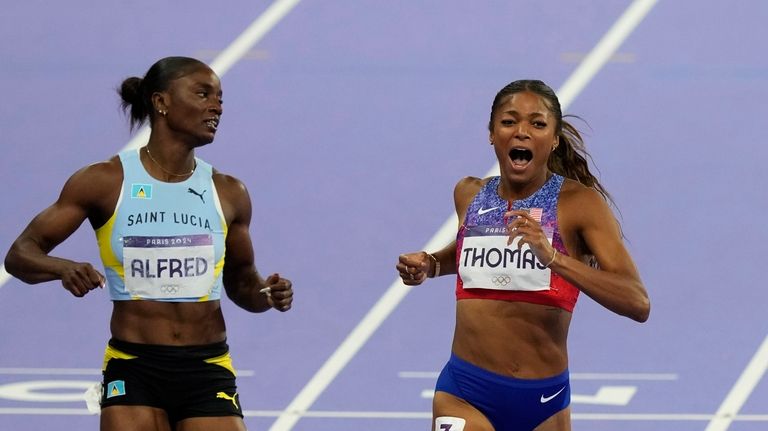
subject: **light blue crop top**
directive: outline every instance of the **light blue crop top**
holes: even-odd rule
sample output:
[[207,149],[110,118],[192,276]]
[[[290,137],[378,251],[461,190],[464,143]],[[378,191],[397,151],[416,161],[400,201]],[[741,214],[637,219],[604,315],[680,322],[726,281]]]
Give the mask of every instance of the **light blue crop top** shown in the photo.
[[227,227],[213,180],[211,165],[197,158],[195,171],[188,179],[177,183],[162,182],[151,177],[144,168],[139,157],[140,149],[123,151],[119,156],[123,169],[123,182],[115,210],[110,219],[95,231],[111,299],[116,301],[127,300],[149,300],[179,302],[207,301],[220,299]]

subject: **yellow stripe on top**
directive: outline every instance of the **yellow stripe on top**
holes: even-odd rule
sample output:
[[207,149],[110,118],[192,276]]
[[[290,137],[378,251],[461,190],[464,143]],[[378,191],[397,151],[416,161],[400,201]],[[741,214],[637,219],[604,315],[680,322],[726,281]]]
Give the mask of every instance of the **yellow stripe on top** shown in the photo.
[[[212,179],[211,183],[212,189],[212,193],[216,209],[219,216],[223,232],[224,244],[222,255],[220,259],[216,263],[214,267],[214,278],[218,279],[218,278],[223,270],[226,256],[226,240],[228,232],[228,226],[225,219],[215,184]],[[198,300],[200,302],[204,302],[209,300],[209,295],[205,295]]]
[[[117,211],[115,210],[112,215],[106,223],[97,229],[95,231],[99,253],[105,268],[109,268],[116,272],[120,278],[124,280],[124,268],[122,263],[117,258],[112,247],[111,238],[117,216]],[[116,210],[122,199],[122,185],[121,190],[116,206]]]

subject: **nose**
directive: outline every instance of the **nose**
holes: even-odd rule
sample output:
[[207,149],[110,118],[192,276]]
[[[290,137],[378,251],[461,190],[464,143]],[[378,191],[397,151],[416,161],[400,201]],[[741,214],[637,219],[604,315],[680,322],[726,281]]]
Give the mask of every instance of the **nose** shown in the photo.
[[221,101],[219,100],[215,100],[209,108],[209,111],[216,113],[219,116],[221,116],[223,112],[223,106]]
[[528,130],[528,126],[525,124],[526,123],[522,121],[517,124],[517,127],[515,131],[515,138],[521,140],[525,140],[530,138],[530,134]]

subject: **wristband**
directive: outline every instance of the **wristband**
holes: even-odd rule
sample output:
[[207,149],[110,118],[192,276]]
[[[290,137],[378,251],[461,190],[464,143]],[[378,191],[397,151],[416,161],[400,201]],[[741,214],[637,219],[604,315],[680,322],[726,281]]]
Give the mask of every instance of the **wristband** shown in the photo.
[[434,264],[434,272],[432,276],[429,278],[434,278],[439,276],[440,274],[440,263],[434,255],[428,252],[428,256],[433,260]]

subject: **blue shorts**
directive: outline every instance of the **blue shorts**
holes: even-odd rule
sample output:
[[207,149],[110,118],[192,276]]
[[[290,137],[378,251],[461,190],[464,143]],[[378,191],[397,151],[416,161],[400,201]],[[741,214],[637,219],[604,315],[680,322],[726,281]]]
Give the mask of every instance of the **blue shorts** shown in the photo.
[[484,414],[497,431],[531,431],[547,419],[568,406],[570,402],[570,387],[568,370],[556,376],[544,379],[520,379],[499,375],[471,364],[451,354],[450,359],[439,376],[436,385],[436,391],[443,391],[466,401]]

